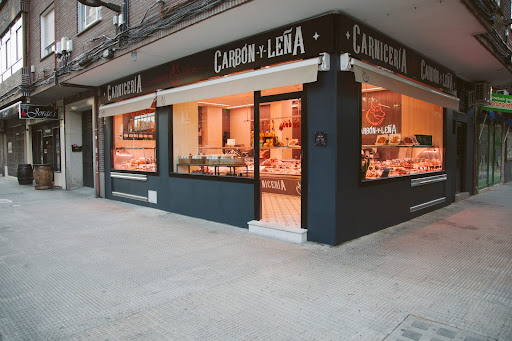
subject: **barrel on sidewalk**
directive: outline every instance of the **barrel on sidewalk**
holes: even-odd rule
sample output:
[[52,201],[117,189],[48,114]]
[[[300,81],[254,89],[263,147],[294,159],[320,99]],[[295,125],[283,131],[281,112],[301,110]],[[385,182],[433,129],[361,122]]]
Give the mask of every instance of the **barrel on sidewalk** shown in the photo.
[[53,169],[51,164],[36,164],[33,171],[35,184],[34,188],[38,190],[49,189],[53,189]]
[[32,165],[30,164],[18,164],[17,175],[18,183],[21,185],[31,185],[33,181],[33,172]]

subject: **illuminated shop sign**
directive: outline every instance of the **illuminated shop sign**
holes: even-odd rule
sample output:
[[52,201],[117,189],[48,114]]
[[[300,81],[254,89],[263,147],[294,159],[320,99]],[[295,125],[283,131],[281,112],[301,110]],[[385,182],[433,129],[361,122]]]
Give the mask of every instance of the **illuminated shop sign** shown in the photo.
[[118,82],[112,84],[108,84],[106,88],[106,95],[109,101],[118,99],[124,97],[128,96],[132,96],[142,94],[142,84],[141,75],[139,74],[129,79],[124,81]]
[[271,59],[277,57],[289,55],[294,56],[300,56],[306,53],[302,31],[302,26],[299,25],[288,29],[274,38],[269,38],[266,43],[256,46],[256,43],[248,44],[246,43],[241,47],[224,51],[220,50],[216,50],[214,56],[214,69],[217,74],[225,69],[232,68],[236,69],[240,65],[254,63],[256,58],[263,59]]
[[58,112],[56,108],[48,106],[43,106],[27,104],[20,104],[19,117],[21,119],[38,119],[53,120],[58,119]]
[[340,14],[338,18],[339,27],[337,40],[338,44],[337,48],[340,53],[347,53],[357,58],[385,68],[389,70],[408,77],[436,88],[440,88],[449,92],[455,90],[455,76],[453,72],[434,62],[407,47],[379,32],[347,16]]
[[345,15],[333,13],[298,23],[289,24],[280,28],[194,54],[109,83],[102,87],[102,104],[109,103],[162,89],[171,88],[237,72],[252,70],[279,63],[316,57],[323,53],[348,53],[357,58],[385,68],[423,83],[448,91],[455,90],[455,78],[453,72],[430,60],[392,39]]
[[287,25],[277,29],[208,50],[167,63],[145,71],[137,75],[132,75],[112,82],[102,88],[102,104],[108,103],[161,89],[171,88],[215,77],[242,71],[256,69],[278,63],[315,57],[319,56],[321,52],[334,53],[334,24],[336,13],[327,15],[299,23]]
[[500,94],[493,93],[492,96],[490,105],[482,107],[483,110],[488,110],[504,112],[512,113],[512,96]]

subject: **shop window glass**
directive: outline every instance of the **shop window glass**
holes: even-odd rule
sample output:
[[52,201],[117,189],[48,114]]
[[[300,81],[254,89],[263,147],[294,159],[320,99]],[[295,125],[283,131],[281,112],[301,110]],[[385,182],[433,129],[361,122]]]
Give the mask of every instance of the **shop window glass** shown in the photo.
[[440,171],[444,169],[443,128],[443,107],[432,104],[370,84],[362,84],[362,115],[361,138],[362,142],[361,155],[361,179],[377,179],[430,172]]
[[489,150],[488,151],[488,173],[487,184],[492,184],[493,182],[493,174],[494,168],[493,166],[495,162],[494,156],[495,157],[494,153],[495,149],[494,140],[495,132],[494,125],[491,120],[491,122],[488,127],[488,137],[489,141],[488,146]]
[[493,173],[494,177],[493,182],[495,183],[499,183],[501,182],[501,178],[502,156],[502,132],[501,125],[497,124],[496,123],[495,130],[495,146],[494,150],[495,154],[494,159],[494,163],[493,165],[494,169]]
[[143,110],[143,111],[114,116],[113,121],[114,136],[113,139],[113,170],[122,170],[146,172],[157,172],[156,147],[156,118],[154,109]]
[[173,154],[170,169],[177,173],[209,175],[214,176],[247,177],[253,177],[254,153],[253,143],[254,139],[254,92],[240,94],[178,104],[173,105],[172,113],[173,131]]

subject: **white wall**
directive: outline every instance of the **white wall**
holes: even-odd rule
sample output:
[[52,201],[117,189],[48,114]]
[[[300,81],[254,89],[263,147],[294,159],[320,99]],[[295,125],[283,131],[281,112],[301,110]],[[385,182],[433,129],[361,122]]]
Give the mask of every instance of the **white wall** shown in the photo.
[[64,189],[68,188],[67,187],[66,180],[66,168],[65,145],[65,137],[64,112],[63,101],[61,100],[57,102],[58,111],[60,122],[60,139],[61,161],[61,172],[57,173],[54,173],[54,185],[60,186]]
[[66,111],[65,122],[66,129],[65,130],[65,144],[62,146],[65,151],[66,163],[66,188],[67,190],[83,187],[83,164],[82,153],[78,152],[72,152],[71,149],[72,144],[82,145],[82,112],[72,111]]
[[[207,123],[206,127],[207,131],[206,139],[203,138],[203,146],[214,147],[222,147],[222,108],[218,107],[203,107],[203,116],[206,116]],[[211,153],[217,153],[221,150],[215,150]]]
[[[175,166],[178,162],[178,157],[191,154],[196,156],[198,152],[198,102],[186,102],[188,103],[176,104],[173,107],[173,123],[174,127],[173,134],[173,160]],[[176,171],[176,165],[175,167],[174,171]]]
[[230,138],[235,140],[236,145],[242,145],[245,147],[251,147],[251,113],[252,109],[249,107],[243,107],[245,108],[230,109]]
[[[281,132],[279,129],[279,125],[284,121],[293,121],[291,117],[292,115],[292,100],[288,100],[284,101],[274,102],[270,103],[270,115],[271,119],[274,119],[274,124],[276,135],[281,143],[285,144],[292,139],[292,128],[284,128]],[[292,158],[292,149],[271,149],[270,157],[285,160]]]

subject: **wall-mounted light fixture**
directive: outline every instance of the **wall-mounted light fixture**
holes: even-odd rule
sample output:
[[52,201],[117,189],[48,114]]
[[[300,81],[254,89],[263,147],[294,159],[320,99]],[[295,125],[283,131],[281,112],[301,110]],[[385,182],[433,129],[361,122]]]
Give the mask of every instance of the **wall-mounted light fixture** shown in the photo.
[[71,40],[67,37],[62,37],[60,41],[57,41],[56,46],[56,53],[58,57],[64,56],[69,57],[69,56],[73,50],[73,41]]

